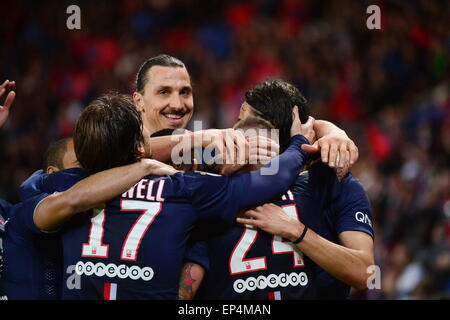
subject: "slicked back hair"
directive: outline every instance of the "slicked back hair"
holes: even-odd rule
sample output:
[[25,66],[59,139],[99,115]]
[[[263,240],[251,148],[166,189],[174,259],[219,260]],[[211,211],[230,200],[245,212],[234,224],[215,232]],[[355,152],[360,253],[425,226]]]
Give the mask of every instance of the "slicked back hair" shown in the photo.
[[148,71],[154,66],[173,67],[177,67],[186,68],[183,62],[177,58],[164,54],[162,54],[151,58],[145,61],[141,66],[136,76],[136,91],[142,94],[146,85],[148,81]]
[[138,161],[137,151],[139,147],[144,140],[142,131],[143,125],[141,117],[129,96],[116,93],[111,93],[102,96],[93,101],[82,113],[76,124],[74,139],[75,152],[78,160],[83,167],[91,173],[94,173],[115,167],[130,164]]

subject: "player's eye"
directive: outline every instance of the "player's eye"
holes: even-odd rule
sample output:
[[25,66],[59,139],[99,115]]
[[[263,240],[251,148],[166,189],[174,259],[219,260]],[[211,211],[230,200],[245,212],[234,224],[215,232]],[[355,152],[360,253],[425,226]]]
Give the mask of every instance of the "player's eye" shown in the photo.
[[187,88],[182,90],[181,90],[180,94],[183,95],[191,95],[192,90]]

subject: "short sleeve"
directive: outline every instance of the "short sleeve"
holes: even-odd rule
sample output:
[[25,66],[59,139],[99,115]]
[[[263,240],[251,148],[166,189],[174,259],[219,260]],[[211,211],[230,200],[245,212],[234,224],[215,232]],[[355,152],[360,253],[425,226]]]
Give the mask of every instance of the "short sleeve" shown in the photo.
[[184,260],[187,261],[193,262],[202,266],[205,270],[209,270],[209,265],[210,267],[209,260],[208,247],[206,242],[202,241],[195,241],[197,242],[192,242],[187,245],[184,257]]
[[345,231],[359,231],[367,233],[374,239],[374,234],[372,220],[372,213],[369,199],[360,182],[351,175],[349,175],[342,180],[340,187],[340,193],[334,205],[336,216],[336,223],[337,233],[339,234]]
[[44,173],[43,170],[39,170],[35,172],[28,178],[28,179],[23,182],[19,188],[19,197],[20,201],[24,201],[35,196],[41,194],[39,193],[45,192],[44,187],[44,181],[45,179],[49,174]]
[[45,199],[49,194],[45,193],[41,194],[33,197],[21,203],[20,207],[16,208],[15,215],[14,213],[14,220],[18,221],[15,223],[22,223],[23,227],[34,233],[41,234],[48,234],[42,231],[35,225],[34,218],[35,211],[41,201]]

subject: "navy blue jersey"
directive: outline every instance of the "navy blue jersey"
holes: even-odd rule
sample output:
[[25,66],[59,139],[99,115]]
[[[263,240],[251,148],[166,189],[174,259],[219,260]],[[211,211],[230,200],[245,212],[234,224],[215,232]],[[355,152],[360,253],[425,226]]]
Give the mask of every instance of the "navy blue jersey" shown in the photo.
[[3,244],[5,232],[5,224],[8,218],[10,209],[12,205],[7,202],[3,200],[0,200],[0,300],[3,295],[2,282],[1,277],[2,279],[3,261]]
[[38,195],[43,192],[40,190],[44,187],[44,183],[43,182],[46,178],[48,175],[41,169],[36,171],[30,176],[30,177],[23,182],[19,188],[18,194],[19,196],[20,201],[24,201],[34,196]]
[[[358,231],[366,233],[374,238],[374,232],[372,226],[372,214],[369,200],[360,182],[356,179],[350,173],[339,182],[334,171],[322,163],[314,164],[308,171],[301,174],[292,188],[298,208],[303,213],[302,222],[321,236],[332,242],[339,244],[339,234],[345,231]],[[348,297],[350,287],[332,276],[317,265],[316,278],[317,299],[344,299]]]
[[[190,240],[190,244],[186,254],[186,259],[203,265],[207,271],[195,298],[199,299],[222,300],[253,300],[310,299],[314,298],[314,264],[297,248],[289,241],[269,234],[252,226],[235,223],[231,227],[214,225],[210,223],[202,223],[197,226]],[[283,208],[288,215],[296,219],[302,219],[303,213],[297,208],[293,195],[290,191],[275,203]]]
[[63,298],[68,299],[178,299],[178,285],[186,242],[195,222],[200,219],[218,220],[228,224],[234,223],[237,211],[270,201],[280,196],[293,182],[304,157],[304,152],[300,150],[300,145],[307,142],[303,136],[297,136],[292,139],[290,147],[275,160],[280,162],[277,175],[262,175],[260,171],[229,176],[192,172],[184,174],[178,173],[169,177],[159,177],[149,176],[143,179],[128,191],[110,202],[103,208],[95,209],[92,215],[80,214],[72,218],[61,231],[64,250],[64,270],[75,269],[75,274],[64,274]]
[[[207,271],[195,299],[224,299],[228,300],[255,299],[338,299],[347,297],[350,288],[327,273],[307,257],[303,256],[304,266],[300,268],[285,258],[288,254],[276,255],[275,242],[270,243],[271,236],[264,232],[255,230],[250,232],[259,235],[251,237],[247,235],[252,229],[237,224],[230,228],[220,228],[205,224],[194,232],[186,254],[186,259],[204,266]],[[320,163],[299,175],[291,189],[295,198],[294,204],[300,221],[317,233],[332,242],[339,243],[338,236],[343,231],[358,231],[365,232],[374,237],[371,225],[371,212],[368,199],[360,183],[349,174],[339,183],[334,171]],[[288,275],[300,272],[304,271],[308,280],[302,283],[290,282]],[[289,215],[286,202],[280,201],[275,204],[283,207]],[[286,251],[291,254],[295,247],[290,244]],[[238,265],[248,266],[248,269],[239,271]],[[270,275],[273,283],[271,288],[267,280]],[[284,274],[283,280],[274,276]],[[236,261],[236,254],[240,257]],[[232,262],[237,262],[235,267]]]
[[[5,239],[4,250],[3,290],[8,299],[12,300],[17,299],[29,299],[36,300],[59,299],[61,291],[60,285],[62,277],[60,269],[62,260],[61,251],[61,245],[58,238],[39,235],[39,232],[34,225],[33,216],[34,209],[39,202],[48,195],[42,194],[26,201],[18,204],[11,208],[11,216],[5,228],[6,235]],[[57,253],[59,248],[59,258]]]
[[42,193],[46,193],[50,194],[56,192],[61,192],[69,189],[72,185],[88,176],[87,171],[82,168],[70,168],[50,174],[44,173],[42,169],[35,172],[25,181],[21,185],[19,189],[19,197],[22,202],[30,198],[41,194]]
[[34,211],[39,202],[49,194],[45,191],[63,191],[87,175],[84,170],[77,168],[44,175],[42,171],[36,173],[22,186],[24,194],[28,199],[14,206],[10,210],[9,220],[5,227],[4,260],[4,284],[3,282],[4,292],[8,299],[49,300],[60,299],[62,286],[62,244],[58,234],[43,233],[35,226],[33,218]]

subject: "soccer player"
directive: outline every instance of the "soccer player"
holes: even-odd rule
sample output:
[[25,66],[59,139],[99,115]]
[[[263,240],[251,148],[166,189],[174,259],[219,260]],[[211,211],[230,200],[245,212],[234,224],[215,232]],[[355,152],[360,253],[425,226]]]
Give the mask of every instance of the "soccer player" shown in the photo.
[[[43,167],[47,173],[43,175],[36,174],[30,178],[27,184],[29,190],[23,190],[21,196],[25,201],[10,208],[10,216],[6,227],[5,250],[4,254],[5,264],[3,275],[3,294],[9,299],[16,299],[49,300],[60,299],[62,283],[62,249],[59,234],[44,234],[34,225],[34,207],[47,195],[42,193],[42,184],[52,188],[53,181],[57,181],[61,191],[87,176],[86,172],[78,166],[74,151],[72,139],[63,139],[52,144],[46,152]],[[53,219],[66,212],[78,212],[86,210],[121,193],[135,183],[142,177],[154,171],[156,161],[145,158],[142,162],[93,175],[75,186],[71,190],[50,196],[53,200],[53,205],[59,205],[61,210],[54,215]]]
[[[189,74],[183,62],[177,58],[167,55],[159,55],[149,59],[142,64],[136,76],[136,90],[133,94],[134,105],[141,112],[144,124],[151,134],[157,131],[170,128],[175,129],[185,128],[192,116],[194,108],[193,101],[193,91]],[[318,139],[314,145],[304,149],[308,152],[321,152],[323,161],[333,167],[338,167],[342,168],[351,166],[356,160],[358,156],[357,148],[344,132],[330,122],[320,120],[316,120],[314,124],[314,130]],[[240,145],[246,146],[245,140],[240,133],[229,129],[224,130],[211,129],[187,133],[174,137],[159,137],[151,139],[151,148],[155,159],[165,162],[170,162],[172,148],[182,141],[188,140],[192,146],[197,140],[203,144],[199,147],[207,147],[209,143],[214,143],[221,154],[227,146],[226,136],[233,137],[231,140],[236,147]],[[241,117],[247,113],[252,111],[244,105],[241,112]],[[289,131],[290,125],[283,130]],[[304,123],[307,119],[301,119]],[[292,115],[288,115],[289,120]]]
[[[197,241],[202,239],[206,242],[195,244],[186,257],[192,261],[185,264],[180,284],[180,296],[185,299],[191,299],[200,284],[196,299],[283,299],[342,298],[348,295],[349,284],[359,289],[365,288],[367,276],[366,268],[373,263],[373,231],[370,224],[370,205],[361,185],[350,175],[346,176],[340,184],[333,170],[321,164],[315,164],[310,171],[301,174],[284,200],[289,200],[290,195],[296,196],[292,205],[280,200],[277,206],[271,205],[273,212],[277,207],[277,225],[286,226],[285,222],[301,221],[323,236],[308,249],[304,257],[300,249],[312,242],[296,246],[281,239],[293,228],[287,226],[285,230],[278,229],[275,237],[252,227],[259,224],[252,220],[238,218],[239,222],[246,223],[246,227],[237,225],[230,228],[215,229],[209,227],[195,231]],[[301,112],[307,113],[306,101],[294,86],[281,81],[262,82],[246,94],[246,108],[253,110],[265,110],[257,113],[266,119],[276,112],[270,109],[271,101],[277,101],[276,108],[277,118],[272,119],[279,128],[283,128],[283,122],[289,122],[286,112],[295,104],[301,105]],[[242,115],[238,127],[254,122],[256,112],[252,110],[251,114]],[[302,263],[296,263],[295,257],[303,257]],[[199,264],[208,269],[206,276]],[[285,258],[293,254],[293,262]],[[294,240],[302,241],[301,233]],[[281,146],[285,145],[285,138],[280,141]],[[339,263],[335,265],[335,257]]]
[[[275,299],[282,294],[285,299],[311,299],[315,297],[314,276],[314,265],[309,258],[278,237],[259,231],[255,228],[242,226],[238,224],[223,226],[208,223],[199,224],[191,237],[186,258],[189,262],[184,265],[180,285],[180,299],[190,299],[200,284],[196,299],[231,300],[254,299],[258,300]],[[261,118],[249,116],[235,124],[234,129],[243,130],[247,135],[258,134],[267,134],[270,138],[273,125]],[[298,219],[298,213],[292,192],[288,191],[277,199],[276,203],[284,209],[289,215]],[[226,172],[234,171],[243,172],[259,169],[259,165],[236,166],[232,165],[224,165]],[[207,269],[206,275],[203,269]]]
[[[238,209],[247,208],[283,193],[295,178],[305,154],[300,148],[301,143],[307,143],[307,139],[300,134],[311,136],[313,119],[301,126],[297,113],[292,129],[292,142],[290,147],[279,156],[280,170],[276,175],[261,175],[260,171],[229,176],[194,172],[163,177],[148,176],[117,198],[107,203],[105,208],[96,212],[92,217],[81,215],[74,216],[63,228],[64,263],[66,268],[72,264],[80,278],[80,289],[64,289],[63,298],[71,299],[176,299],[178,295],[178,283],[186,240],[195,223],[199,218],[221,220],[225,223],[234,221]],[[92,173],[117,164],[136,161],[135,147],[143,140],[140,124],[140,115],[127,100],[114,96],[105,96],[93,102],[82,114],[78,120],[74,136],[77,158],[85,169]],[[37,206],[34,221],[39,229],[49,231],[61,227],[61,223],[51,218],[58,210],[47,202],[48,197]],[[116,150],[123,152],[110,152]]]
[[[318,254],[317,247],[304,251],[317,253],[312,255],[306,254],[318,264],[317,299],[342,299],[347,297],[351,286],[360,290],[366,289],[368,274],[368,267],[373,265],[373,240],[374,234],[369,200],[361,184],[350,174],[346,175],[349,169],[341,170],[342,166],[336,166],[334,171],[319,163],[317,159],[311,161],[307,172],[301,175],[291,190],[296,197],[297,206],[301,212],[305,212],[303,221],[322,236],[322,242],[317,242],[321,249],[336,254],[340,259],[335,261],[336,257],[330,257],[324,254]],[[292,92],[296,90],[292,85],[277,81],[270,81],[262,83],[246,93],[246,102],[242,105],[240,118],[244,118],[249,115],[257,115],[271,122],[277,128],[282,128],[290,124],[287,111],[283,111],[289,100],[288,96],[295,96]],[[284,98],[276,97],[279,102],[275,105],[267,103],[268,95],[279,86],[284,87],[284,91],[288,93]],[[350,155],[344,151],[346,147],[341,145],[337,149],[332,146],[329,153],[331,167],[333,162],[337,163],[339,159],[332,161],[334,157],[338,158],[346,153],[345,163]],[[309,220],[310,214],[319,202],[324,206],[321,211],[320,226]],[[315,196],[315,202],[309,203],[305,201],[304,190]],[[315,144],[323,148],[319,139]],[[291,104],[300,104],[295,99]]]

